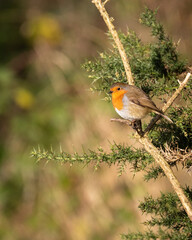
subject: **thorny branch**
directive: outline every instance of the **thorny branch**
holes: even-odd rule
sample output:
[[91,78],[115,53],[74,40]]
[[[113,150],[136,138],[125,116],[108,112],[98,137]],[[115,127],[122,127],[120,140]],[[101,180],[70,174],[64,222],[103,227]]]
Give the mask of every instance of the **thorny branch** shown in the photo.
[[171,183],[181,202],[187,214],[191,221],[192,221],[192,208],[191,204],[189,200],[186,196],[179,182],[175,176],[167,161],[165,159],[161,154],[161,153],[151,142],[148,138],[147,136],[143,137],[139,137],[139,142],[143,144],[145,148],[146,151],[152,155],[156,162],[160,165],[164,172],[167,177]]
[[192,161],[192,150],[188,149],[189,148],[183,149],[181,149],[177,147],[177,149],[171,149],[168,144],[165,144],[165,150],[161,149],[161,152],[167,160],[167,161],[171,163],[176,162],[181,162],[184,166],[186,161]]
[[[143,137],[137,134],[134,136],[139,139],[139,140],[143,145],[146,151],[150,153],[154,158],[156,162],[160,165],[163,170],[171,183],[181,202],[187,214],[191,221],[192,221],[192,206],[190,202],[184,193],[183,189],[182,189],[180,184],[174,174],[169,165],[161,153],[151,142],[146,135]],[[134,79],[133,81],[131,70],[128,59],[126,55],[125,51],[116,31],[114,25],[112,24],[112,20],[109,16],[104,6],[107,1],[103,2],[100,0],[92,0],[92,1],[98,9],[106,24],[116,44],[123,62],[128,81],[128,83],[133,85],[134,83]],[[188,73],[185,79],[181,84],[180,86],[169,100],[162,110],[166,111],[176,98],[179,94],[188,81],[190,77],[190,73]],[[158,119],[155,119],[151,125],[152,127]]]

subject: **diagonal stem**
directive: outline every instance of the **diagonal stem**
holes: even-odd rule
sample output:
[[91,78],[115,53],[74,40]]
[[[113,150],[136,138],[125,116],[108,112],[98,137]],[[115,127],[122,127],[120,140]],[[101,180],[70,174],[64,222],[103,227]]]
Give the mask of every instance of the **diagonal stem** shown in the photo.
[[[183,82],[182,83],[181,82],[179,87],[171,97],[163,107],[162,110],[164,112],[169,108],[178,96],[185,86],[189,80],[191,75],[191,73],[187,73],[187,74]],[[144,134],[148,132],[152,129],[154,125],[161,117],[162,116],[158,115],[154,117],[151,121],[147,127],[144,132]]]
[[192,221],[192,206],[190,202],[186,196],[180,184],[174,174],[172,170],[167,162],[161,154],[159,150],[154,146],[148,138],[146,136],[142,138],[139,137],[139,142],[142,143],[145,148],[145,150],[151,154],[155,160],[161,167],[169,180],[171,183],[173,188],[177,194],[187,214],[191,221]]
[[134,81],[133,79],[131,70],[129,62],[123,46],[119,38],[117,31],[116,31],[114,26],[112,23],[112,18],[110,18],[104,6],[105,5],[105,1],[103,4],[101,0],[92,0],[92,1],[98,9],[106,24],[112,36],[119,51],[119,53],[123,62],[123,63],[125,70],[128,82],[130,85],[134,85]]

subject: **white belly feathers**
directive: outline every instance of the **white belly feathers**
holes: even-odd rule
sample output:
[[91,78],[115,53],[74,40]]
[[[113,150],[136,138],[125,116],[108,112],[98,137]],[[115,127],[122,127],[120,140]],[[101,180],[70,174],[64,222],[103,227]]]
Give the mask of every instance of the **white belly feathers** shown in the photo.
[[122,100],[123,102],[123,108],[120,110],[119,111],[116,107],[115,109],[118,114],[123,118],[131,121],[136,120],[138,120],[144,118],[148,112],[149,112],[147,108],[144,109],[144,108],[130,101],[129,100],[125,94]]
[[115,109],[116,112],[123,118],[131,121],[135,119],[131,117],[131,112],[130,114],[129,108],[130,104],[131,104],[126,95],[125,94],[122,100],[123,102],[123,109],[119,110],[116,108]]

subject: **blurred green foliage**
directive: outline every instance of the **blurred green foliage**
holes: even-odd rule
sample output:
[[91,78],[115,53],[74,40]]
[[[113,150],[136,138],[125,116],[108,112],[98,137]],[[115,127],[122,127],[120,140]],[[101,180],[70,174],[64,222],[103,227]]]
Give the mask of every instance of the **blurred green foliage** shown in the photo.
[[[1,222],[0,239],[6,240],[29,239],[40,240],[65,239],[113,239],[118,230],[127,220],[136,223],[136,213],[131,208],[125,211],[118,205],[108,207],[110,201],[122,192],[130,191],[120,182],[113,193],[109,194],[109,187],[101,183],[102,171],[98,176],[98,180],[95,188],[91,186],[91,181],[86,181],[90,173],[84,169],[67,169],[55,164],[37,164],[35,160],[29,156],[31,149],[39,144],[47,148],[54,147],[61,145],[65,149],[82,149],[81,145],[92,146],[101,139],[107,138],[99,128],[98,120],[93,116],[105,111],[102,102],[96,103],[100,110],[96,110],[95,101],[93,94],[90,100],[88,81],[80,66],[84,59],[92,57],[100,49],[105,45],[103,32],[98,28],[100,19],[94,6],[86,1],[38,1],[9,0],[0,2],[0,88],[1,92],[0,97],[0,199]],[[98,217],[97,204],[104,209]],[[102,192],[96,192],[101,188],[105,193],[105,199],[103,199]],[[126,201],[131,201],[131,194],[125,196]],[[113,222],[114,214],[118,217],[118,221]]]
[[[34,160],[28,156],[32,147],[40,143],[44,146],[56,145],[62,142],[64,146],[70,131],[74,126],[75,103],[82,104],[83,100],[78,91],[79,86],[86,86],[86,82],[83,78],[82,70],[78,67],[82,58],[91,54],[87,51],[80,56],[76,53],[72,55],[73,47],[79,48],[75,40],[71,41],[72,36],[77,29],[72,29],[69,23],[79,11],[72,12],[71,16],[68,16],[68,10],[73,8],[77,1],[67,3],[67,8],[59,8],[58,4],[53,4],[49,1],[43,2],[9,0],[0,2],[0,92],[0,165],[0,200],[1,222],[0,239],[62,239],[70,236],[62,229],[65,224],[59,224],[55,216],[56,214],[48,200],[52,194],[43,182],[47,175],[40,171]],[[79,175],[74,172],[69,176],[62,177],[67,173],[54,167],[50,177],[57,173],[58,188],[66,189],[74,187],[73,179]],[[78,207],[78,193],[73,192],[68,204],[69,212],[73,213]],[[80,4],[87,6],[85,1]],[[52,217],[48,216],[52,212]]]

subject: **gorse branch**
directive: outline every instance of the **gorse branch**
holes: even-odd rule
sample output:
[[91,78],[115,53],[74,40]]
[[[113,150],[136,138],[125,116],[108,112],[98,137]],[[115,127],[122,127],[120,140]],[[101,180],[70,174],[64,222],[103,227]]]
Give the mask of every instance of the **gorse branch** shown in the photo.
[[169,163],[173,163],[177,162],[182,163],[182,165],[186,167],[189,170],[187,170],[189,173],[192,166],[192,150],[185,148],[187,149],[181,149],[177,147],[176,149],[172,149],[168,144],[165,144],[164,149],[164,151],[161,147],[161,151],[162,153]]
[[[151,143],[147,136],[142,137],[137,135],[136,136],[143,145],[146,151],[152,155],[157,163],[161,166],[165,174],[171,183],[181,202],[187,214],[192,222],[192,206],[181,187],[180,183],[178,181],[166,160],[161,154],[159,150]],[[129,84],[134,84],[132,77],[131,69],[129,63],[128,59],[125,53],[125,51],[112,22],[112,18],[110,18],[101,0],[93,0],[92,2],[95,4],[104,20],[116,44],[123,62],[128,79]],[[163,30],[162,25],[156,23],[153,13],[149,10],[150,11],[146,11],[146,15],[143,16],[143,21],[144,19],[146,25],[151,26],[157,26],[153,28],[153,34],[157,36],[160,42],[165,45],[166,41],[170,39],[166,38]],[[190,75],[189,72],[184,81],[166,104],[163,109],[164,111],[170,106],[181,91],[189,79]],[[171,40],[169,46],[171,50],[172,48],[170,55],[168,56],[172,61],[176,60],[177,55],[174,55],[174,48],[171,46]],[[153,126],[158,119],[157,119],[150,125]],[[156,55],[161,54],[158,50]],[[166,51],[163,52],[166,53]]]
[[[139,204],[139,208],[143,214],[150,214],[154,217],[144,223],[150,227],[156,226],[156,229],[155,233],[149,230],[144,233],[133,233],[125,235],[122,235],[122,239],[127,240],[140,239],[147,240],[156,239],[154,240],[161,239],[190,240],[192,237],[191,224],[190,220],[185,213],[184,209],[181,210],[181,203],[176,194],[170,193],[161,193],[160,197],[155,199],[151,196],[145,197],[144,201]],[[188,188],[186,189],[186,193],[189,197],[192,193],[192,191]],[[166,232],[165,230],[162,226],[166,227]]]
[[160,165],[164,172],[167,177],[171,183],[173,188],[177,194],[183,206],[191,221],[192,221],[192,207],[190,202],[186,196],[180,184],[174,174],[169,165],[165,159],[162,155],[160,151],[151,143],[147,136],[146,136],[142,138],[139,137],[139,142],[142,143],[148,153],[150,153],[154,158],[156,162]]
[[[43,160],[48,161],[54,161],[69,164],[71,167],[75,163],[84,164],[82,165],[87,165],[92,163],[96,169],[103,163],[110,165],[117,164],[120,168],[120,176],[123,170],[121,170],[123,166],[124,166],[128,163],[130,163],[134,172],[137,172],[142,170],[146,170],[147,176],[151,168],[148,168],[149,163],[153,163],[154,159],[147,153],[140,149],[133,150],[129,147],[126,147],[122,145],[113,143],[111,146],[111,149],[109,153],[104,152],[103,148],[101,147],[98,148],[97,151],[89,150],[80,154],[76,153],[72,154],[66,153],[61,148],[59,153],[52,150],[51,151],[47,151],[41,148],[35,149],[31,152],[31,156],[35,158],[38,162]],[[153,175],[150,176],[153,178]]]
[[108,1],[103,2],[100,0],[93,0],[91,1],[95,4],[104,20],[116,44],[119,51],[119,53],[122,59],[126,74],[128,82],[130,85],[134,85],[134,81],[133,79],[131,70],[128,59],[123,46],[120,40],[116,30],[115,29],[114,25],[112,23],[113,19],[109,17],[109,15],[106,10],[105,7],[105,3]]
[[187,73],[187,74],[183,82],[181,82],[179,87],[172,96],[163,107],[162,110],[164,112],[168,109],[178,96],[181,92],[188,82],[191,76],[191,73]]

